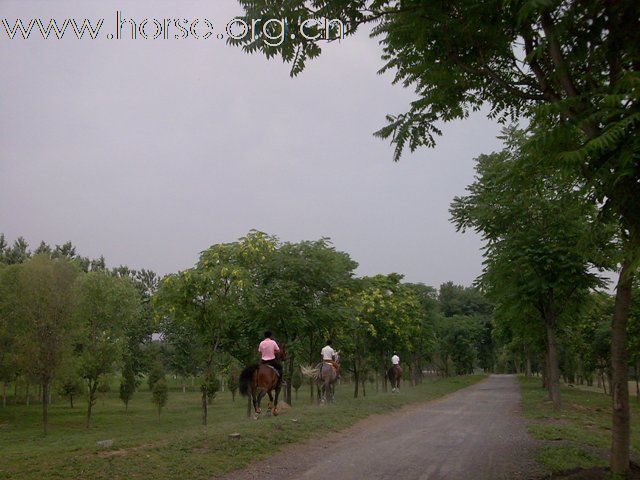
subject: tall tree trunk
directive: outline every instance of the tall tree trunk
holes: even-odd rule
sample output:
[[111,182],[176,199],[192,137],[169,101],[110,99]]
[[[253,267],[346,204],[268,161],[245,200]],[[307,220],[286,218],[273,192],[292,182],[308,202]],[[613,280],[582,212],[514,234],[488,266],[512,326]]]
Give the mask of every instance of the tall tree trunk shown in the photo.
[[532,376],[531,361],[530,353],[528,351],[526,354],[526,366],[525,375],[528,379],[529,378]]
[[636,363],[636,403],[640,403],[640,381],[639,383],[640,377],[640,362]]
[[90,428],[91,424],[91,420],[92,408],[96,402],[97,399],[96,392],[98,384],[97,379],[94,381],[89,379],[88,397],[88,401],[86,421],[86,428]]
[[43,377],[42,384],[42,397],[43,419],[43,429],[45,437],[48,433],[48,401],[47,401],[49,385],[49,380]]
[[381,356],[382,365],[382,369],[381,376],[382,374],[383,392],[387,393],[388,389],[387,378],[386,357],[384,353]]
[[613,396],[613,405],[612,412],[613,418],[611,452],[611,462],[610,466],[612,474],[623,476],[628,474],[630,467],[629,463],[630,441],[630,420],[628,382],[627,347],[627,326],[630,304],[633,276],[630,260],[623,261],[617,286],[612,326],[611,375],[612,382],[610,386]]
[[548,360],[548,387],[550,398],[553,404],[553,408],[556,412],[561,409],[560,385],[559,378],[559,368],[557,343],[555,335],[555,325],[551,324],[547,324],[547,338]]
[[202,390],[201,403],[201,424],[204,426],[208,425],[207,424],[207,391],[204,387]]
[[287,381],[285,391],[285,402],[290,405],[292,405],[292,382],[291,382],[293,371],[294,354],[291,352],[287,352],[287,376],[286,374]]
[[545,304],[543,310],[543,318],[546,327],[547,345],[547,359],[548,381],[548,387],[549,395],[553,405],[553,409],[558,412],[561,408],[560,385],[559,358],[556,336],[557,321],[556,314],[553,306],[554,296],[553,290],[549,289],[547,293]]
[[358,398],[359,390],[359,373],[358,369],[354,367],[354,384],[355,382],[353,398]]
[[30,391],[29,393],[30,387],[30,383],[31,382],[27,381],[26,386],[26,396],[25,401],[27,406],[31,405],[30,404]]

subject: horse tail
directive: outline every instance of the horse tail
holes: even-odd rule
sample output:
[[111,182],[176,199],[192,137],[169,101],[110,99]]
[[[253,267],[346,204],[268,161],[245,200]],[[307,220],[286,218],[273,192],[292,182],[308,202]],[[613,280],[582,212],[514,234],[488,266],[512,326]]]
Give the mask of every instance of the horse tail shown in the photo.
[[259,368],[259,364],[255,364],[246,367],[241,373],[239,379],[239,390],[242,396],[247,396],[250,390],[250,386],[254,372]]
[[392,367],[388,369],[387,374],[388,378],[392,383],[395,379],[395,372],[394,367]]
[[317,379],[319,378],[320,374],[318,367],[314,367],[308,366],[309,367],[301,366],[300,367],[303,376],[312,378]]

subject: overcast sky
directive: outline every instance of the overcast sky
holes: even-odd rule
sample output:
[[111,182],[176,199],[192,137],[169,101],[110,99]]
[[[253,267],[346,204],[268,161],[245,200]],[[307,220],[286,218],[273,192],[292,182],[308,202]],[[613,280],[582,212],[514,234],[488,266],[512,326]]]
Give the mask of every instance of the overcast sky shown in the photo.
[[192,266],[201,250],[215,243],[232,241],[254,228],[290,241],[330,236],[337,249],[348,252],[360,264],[359,275],[400,272],[410,281],[437,285],[448,280],[469,285],[481,270],[480,238],[472,234],[458,234],[449,222],[448,206],[473,178],[473,157],[499,149],[499,126],[480,115],[447,125],[436,149],[423,149],[393,164],[390,144],[371,135],[384,124],[384,114],[404,112],[414,93],[391,84],[389,76],[379,76],[380,46],[365,34],[333,44],[298,77],[291,80],[288,65],[227,46],[223,40],[106,39],[107,34],[115,31],[115,12],[119,9],[126,18],[208,18],[220,30],[239,10],[235,0],[184,1],[126,1],[0,0],[0,16],[12,25],[17,18],[59,19],[105,18],[102,35],[95,40],[73,38],[41,40],[37,31],[29,40],[10,39],[0,26],[0,230],[12,241],[21,234],[34,246],[42,239],[53,245],[71,240],[83,256],[105,256],[110,267],[122,264],[167,273]]

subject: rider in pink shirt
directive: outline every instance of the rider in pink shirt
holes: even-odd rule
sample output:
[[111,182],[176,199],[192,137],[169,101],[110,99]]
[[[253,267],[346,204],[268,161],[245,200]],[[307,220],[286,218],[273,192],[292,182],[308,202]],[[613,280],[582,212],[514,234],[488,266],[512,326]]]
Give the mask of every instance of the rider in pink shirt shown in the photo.
[[269,330],[264,333],[265,338],[259,345],[258,350],[261,356],[261,363],[268,364],[274,367],[278,372],[278,373],[282,379],[282,364],[277,360],[276,355],[280,350],[276,342],[271,339],[272,334]]

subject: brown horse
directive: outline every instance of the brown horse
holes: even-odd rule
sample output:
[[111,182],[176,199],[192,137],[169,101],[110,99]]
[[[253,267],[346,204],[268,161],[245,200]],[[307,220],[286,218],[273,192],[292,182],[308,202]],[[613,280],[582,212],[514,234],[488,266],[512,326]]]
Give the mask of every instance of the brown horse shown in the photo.
[[[277,405],[282,382],[282,378],[277,373],[274,367],[267,364],[262,363],[248,366],[241,372],[239,380],[239,391],[244,397],[251,393],[251,398],[255,413],[254,419],[258,419],[261,412],[260,404],[263,397],[268,395],[270,401],[268,405],[268,409],[274,416],[278,415]],[[283,346],[277,354],[283,360],[285,355]]]
[[400,387],[400,383],[402,376],[402,368],[398,365],[394,365],[387,370],[387,375],[391,383],[392,389],[392,393],[399,392]]

